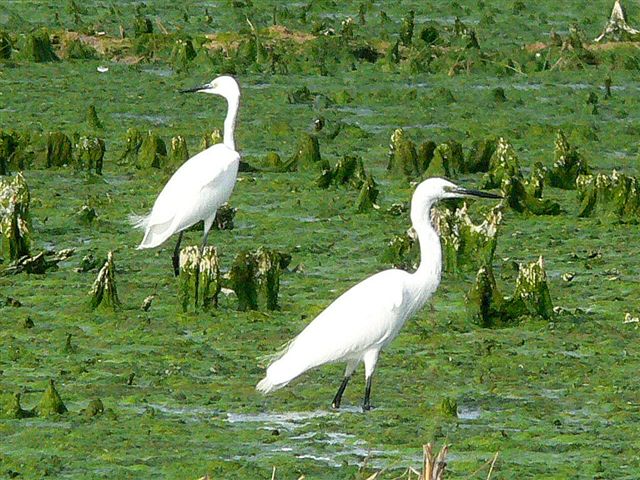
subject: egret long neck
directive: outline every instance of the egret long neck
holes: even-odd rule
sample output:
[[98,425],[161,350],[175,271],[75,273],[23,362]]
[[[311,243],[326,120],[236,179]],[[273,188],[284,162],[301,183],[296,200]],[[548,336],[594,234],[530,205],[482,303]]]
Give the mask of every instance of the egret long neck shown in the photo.
[[439,283],[441,274],[442,262],[442,250],[439,236],[435,230],[431,222],[431,204],[426,208],[422,209],[422,215],[412,219],[414,228],[418,236],[420,248],[420,265],[413,275],[417,284],[422,292],[427,296],[433,292]]
[[231,149],[235,151],[235,147],[234,134],[236,121],[239,105],[239,96],[231,96],[227,98],[228,105],[228,109],[226,117],[224,122],[223,141],[224,145]]

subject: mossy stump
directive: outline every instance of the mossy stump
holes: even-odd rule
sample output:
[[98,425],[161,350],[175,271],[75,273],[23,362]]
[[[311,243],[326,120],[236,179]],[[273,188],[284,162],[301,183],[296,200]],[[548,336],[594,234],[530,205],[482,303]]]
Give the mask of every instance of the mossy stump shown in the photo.
[[218,230],[232,230],[234,227],[234,220],[237,210],[237,209],[231,206],[227,203],[222,204],[216,212],[215,221],[214,219],[213,227]]
[[578,199],[580,206],[578,217],[589,217],[597,215],[612,216],[622,221],[630,221],[637,222],[640,215],[640,182],[637,177],[621,174],[614,170],[611,175],[602,174],[592,175],[579,175],[576,181]]
[[25,256],[29,256],[31,221],[29,212],[30,196],[29,189],[22,174],[19,173],[12,178],[0,178],[0,232],[2,240],[2,247],[1,252],[3,256],[11,261],[16,261]]
[[83,136],[79,138],[75,148],[76,162],[78,169],[91,172],[92,171],[99,175],[102,174],[104,154],[105,154],[106,148],[104,140],[96,137]]
[[299,169],[314,169],[323,163],[320,151],[319,142],[317,136],[306,133],[303,133],[291,158],[286,163],[284,167],[286,171],[295,171]]
[[135,128],[129,128],[126,133],[125,140],[125,146],[123,152],[117,161],[122,164],[137,164],[138,155],[143,142],[143,135]]
[[396,235],[390,239],[382,252],[380,256],[380,261],[390,265],[394,268],[399,268],[405,270],[415,270],[419,264],[420,258],[419,246],[412,229],[400,235]]
[[262,247],[260,247],[254,254],[256,264],[257,302],[258,309],[275,310],[279,309],[278,298],[280,284],[281,266],[281,253]]
[[90,105],[87,110],[86,119],[87,125],[92,129],[103,129],[102,122],[99,120],[96,109],[94,105]]
[[139,37],[144,35],[153,33],[153,25],[150,19],[140,15],[137,15],[134,20],[133,28],[135,37]]
[[144,137],[138,153],[137,164],[138,168],[144,169],[155,168],[161,168],[166,163],[167,151],[165,142],[156,134],[150,131]]
[[418,160],[418,155],[415,145],[402,128],[397,128],[391,136],[389,147],[387,171],[393,175],[398,175],[406,177],[408,179],[414,179],[418,177],[422,174],[422,170]]
[[497,141],[494,137],[482,140],[475,140],[472,144],[464,164],[463,172],[468,173],[487,172],[490,167],[490,161],[496,150],[497,146]]
[[9,402],[4,411],[4,417],[14,419],[19,419],[35,417],[36,415],[35,409],[30,410],[26,410],[22,408],[21,403],[21,393],[15,393]]
[[22,48],[20,51],[20,55],[23,59],[35,62],[50,62],[59,60],[53,49],[48,31],[45,29],[40,29],[28,35]]
[[290,257],[280,252],[261,247],[256,252],[242,251],[236,255],[229,274],[231,286],[235,292],[238,300],[238,310],[242,311],[249,310],[274,310],[279,309],[278,300],[281,273],[290,260]]
[[229,274],[231,286],[236,294],[238,302],[238,310],[242,311],[258,309],[256,274],[257,268],[257,263],[254,255],[250,252],[245,250],[238,253],[234,260]]
[[0,59],[4,60],[8,60],[11,58],[12,50],[12,44],[8,35],[4,32],[0,32]]
[[50,379],[47,387],[39,404],[36,408],[37,415],[41,417],[47,417],[59,415],[66,413],[67,409],[54,385],[54,381]]
[[459,171],[463,170],[464,160],[464,156],[461,143],[451,140],[437,146],[434,151],[433,158],[429,164],[429,166],[425,172],[425,177],[431,177],[435,176],[451,178],[457,177]]
[[86,408],[82,412],[86,419],[90,419],[98,416],[103,414],[105,409],[103,402],[99,398],[90,401]]
[[332,179],[333,183],[338,186],[348,184],[355,188],[359,188],[365,180],[365,172],[362,160],[360,157],[351,155],[344,155],[336,164],[333,172]]
[[180,167],[183,163],[189,159],[189,154],[187,145],[186,140],[182,135],[178,135],[173,137],[172,136],[168,161],[170,166],[175,167]]
[[547,172],[547,179],[550,186],[558,188],[572,190],[576,188],[576,180],[579,175],[587,175],[591,172],[586,162],[579,153],[576,148],[569,144],[563,131],[559,130],[556,136],[554,154],[554,162],[553,167]]
[[203,134],[200,145],[200,150],[204,150],[210,147],[219,143],[222,143],[223,139],[222,133],[219,129],[215,129],[210,132]]
[[429,140],[420,144],[417,150],[417,155],[418,169],[422,172],[426,171],[429,167],[434,157],[434,152],[438,145],[433,141]]
[[462,207],[454,210],[436,208],[432,210],[432,223],[439,233],[443,249],[444,271],[454,274],[478,268],[482,265],[491,264],[497,243],[499,227],[502,221],[502,211],[500,206],[495,207],[487,213],[482,223],[475,225],[469,216],[466,202]]
[[513,177],[522,178],[522,175],[518,159],[514,150],[510,143],[500,136],[497,142],[496,148],[489,162],[489,167],[487,172],[483,178],[483,188],[488,189],[500,187],[504,178],[509,178]]
[[108,251],[106,262],[100,270],[94,283],[90,291],[90,305],[93,310],[100,306],[113,311],[119,308],[120,304],[117,292],[115,277],[115,265],[112,251]]
[[514,292],[511,297],[504,297],[499,293],[491,266],[487,265],[480,267],[476,277],[476,282],[466,297],[467,309],[470,320],[477,325],[490,328],[511,325],[520,321],[524,318],[541,318],[547,320],[552,319],[554,315],[552,302],[547,283],[542,256],[537,261],[527,264],[520,264]]
[[221,280],[217,250],[211,246],[206,246],[201,250],[195,246],[189,246],[182,249],[180,253],[179,298],[183,311],[194,310],[207,310],[218,305],[218,298],[221,288]]
[[47,134],[46,141],[46,152],[45,167],[48,168],[73,164],[72,143],[69,137],[62,132],[51,132]]
[[379,190],[375,181],[371,175],[368,175],[362,185],[356,202],[356,212],[363,213],[374,209],[377,205],[376,203],[379,192]]
[[0,129],[0,175],[7,175],[9,172],[9,166],[11,162],[11,159],[18,146],[18,143],[13,133],[7,132]]
[[191,63],[197,55],[191,39],[178,39],[173,48],[171,55],[171,61],[174,68],[179,72],[183,72],[187,71]]
[[528,190],[520,177],[508,177],[503,179],[501,187],[501,191],[503,198],[502,203],[505,204],[515,211],[521,213],[530,213],[536,215],[558,215],[561,209],[558,203],[548,199],[538,198]]
[[609,20],[605,26],[601,35],[594,39],[595,42],[599,42],[603,40],[619,42],[623,41],[628,42],[635,42],[640,41],[640,31],[630,26],[627,21],[626,14],[619,0],[615,0],[615,2]]
[[467,295],[466,300],[468,315],[471,321],[479,326],[488,328],[502,324],[502,316],[501,309],[503,298],[498,291],[492,267],[484,265],[478,270],[475,283]]

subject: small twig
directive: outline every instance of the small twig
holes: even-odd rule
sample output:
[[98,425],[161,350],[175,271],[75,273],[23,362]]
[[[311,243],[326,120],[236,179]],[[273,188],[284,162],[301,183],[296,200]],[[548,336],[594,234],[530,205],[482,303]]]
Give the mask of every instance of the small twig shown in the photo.
[[499,452],[496,452],[491,463],[491,465],[488,473],[487,480],[490,480],[493,470],[494,466],[499,454]]

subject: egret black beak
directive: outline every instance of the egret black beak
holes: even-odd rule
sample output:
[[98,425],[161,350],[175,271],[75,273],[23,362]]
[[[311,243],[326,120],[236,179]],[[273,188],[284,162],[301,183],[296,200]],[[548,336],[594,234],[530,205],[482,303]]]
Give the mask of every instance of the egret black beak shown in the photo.
[[210,87],[210,85],[208,84],[204,84],[206,85],[203,85],[187,89],[181,90],[180,93],[192,93],[201,91],[206,89]]
[[485,198],[498,199],[504,198],[500,195],[499,195],[488,192],[470,189],[462,188],[456,188],[455,193],[467,196],[473,196]]

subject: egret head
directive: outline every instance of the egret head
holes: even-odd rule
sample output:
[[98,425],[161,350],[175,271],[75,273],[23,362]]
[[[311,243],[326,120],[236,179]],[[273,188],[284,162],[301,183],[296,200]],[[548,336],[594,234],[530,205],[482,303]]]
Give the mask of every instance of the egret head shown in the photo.
[[471,197],[479,197],[497,199],[501,199],[502,196],[487,192],[460,187],[443,178],[434,177],[426,180],[419,184],[414,193],[412,200],[411,214],[415,224],[414,217],[429,218],[429,212],[432,205],[443,199]]
[[209,93],[219,95],[227,99],[236,98],[240,98],[240,91],[238,83],[232,76],[227,75],[223,75],[216,78],[207,84],[188,89],[182,90],[181,93],[189,93],[198,92]]

